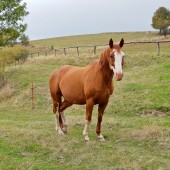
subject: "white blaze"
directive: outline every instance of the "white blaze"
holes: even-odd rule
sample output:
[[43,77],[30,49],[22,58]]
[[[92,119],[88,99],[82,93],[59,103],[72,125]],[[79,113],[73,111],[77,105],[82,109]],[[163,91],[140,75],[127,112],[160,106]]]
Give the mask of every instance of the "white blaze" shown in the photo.
[[110,67],[113,71],[113,72],[118,74],[122,74],[122,61],[124,54],[121,50],[120,54],[119,52],[116,51],[118,50],[114,50],[115,58],[115,68],[114,66],[110,66]]

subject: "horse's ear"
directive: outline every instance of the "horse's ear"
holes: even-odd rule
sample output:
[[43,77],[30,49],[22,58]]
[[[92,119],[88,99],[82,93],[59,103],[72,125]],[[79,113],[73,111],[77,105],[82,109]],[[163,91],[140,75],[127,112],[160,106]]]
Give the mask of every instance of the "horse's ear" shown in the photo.
[[124,39],[122,38],[119,44],[120,47],[122,48],[124,44]]
[[110,48],[113,48],[113,42],[112,37],[109,41],[109,44]]

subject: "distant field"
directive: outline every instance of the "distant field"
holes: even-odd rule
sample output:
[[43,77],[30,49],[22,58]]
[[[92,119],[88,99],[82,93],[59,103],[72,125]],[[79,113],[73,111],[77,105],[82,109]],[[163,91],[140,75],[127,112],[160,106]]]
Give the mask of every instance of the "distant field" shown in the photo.
[[140,41],[151,40],[149,41],[155,40],[166,39],[170,39],[170,35],[165,38],[163,36],[159,36],[157,32],[134,32],[128,33],[124,32],[126,33],[108,33],[94,34],[86,35],[70,36],[54,38],[31,41],[31,44],[36,45],[48,46],[51,47],[52,45],[57,48],[62,47],[75,46],[92,45],[96,45],[107,44],[109,39],[112,38],[113,38],[114,42],[116,42],[120,41],[121,37],[125,39],[125,42],[136,41]]
[[[0,169],[5,170],[17,169],[40,170],[73,169],[71,170],[90,169],[98,170],[109,169],[122,169],[129,170],[133,169],[138,170],[143,169],[156,170],[158,169],[169,170],[170,164],[170,63],[170,43],[161,44],[161,53],[157,57],[157,48],[155,44],[147,44],[125,45],[124,51],[126,55],[125,59],[124,76],[122,81],[116,82],[114,78],[115,89],[114,93],[111,97],[102,122],[102,131],[107,141],[102,143],[98,142],[95,130],[97,119],[97,107],[94,108],[92,120],[89,130],[90,142],[86,144],[82,135],[84,125],[85,113],[85,106],[73,106],[65,111],[69,123],[67,136],[59,136],[55,131],[54,120],[54,116],[52,112],[52,102],[49,94],[48,81],[53,70],[63,65],[70,64],[80,66],[85,66],[98,57],[105,47],[98,48],[95,56],[91,49],[80,49],[80,54],[78,57],[75,50],[69,50],[66,56],[61,52],[57,56],[52,55],[29,58],[25,63],[21,65],[16,73],[10,78],[6,87],[0,91]],[[30,43],[39,45],[48,46],[63,47],[77,45],[106,44],[111,36],[117,43],[122,37],[127,41],[151,40],[164,39],[155,33],[145,33],[114,33],[57,38],[45,40],[33,41]],[[32,111],[31,96],[31,84],[33,81],[35,85],[35,107]]]

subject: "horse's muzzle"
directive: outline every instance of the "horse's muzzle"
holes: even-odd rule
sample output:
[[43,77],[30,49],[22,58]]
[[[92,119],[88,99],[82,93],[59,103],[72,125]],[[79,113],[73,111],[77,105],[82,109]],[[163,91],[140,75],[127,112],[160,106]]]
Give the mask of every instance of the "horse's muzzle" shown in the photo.
[[116,73],[116,80],[118,81],[122,80],[123,76],[123,73]]

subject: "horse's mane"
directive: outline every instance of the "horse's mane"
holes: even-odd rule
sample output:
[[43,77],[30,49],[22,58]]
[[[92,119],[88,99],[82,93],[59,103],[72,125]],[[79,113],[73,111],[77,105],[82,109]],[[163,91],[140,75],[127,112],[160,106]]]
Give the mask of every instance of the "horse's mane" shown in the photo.
[[92,61],[88,66],[89,67],[93,70],[94,73],[95,71],[96,76],[101,76],[101,74],[106,84],[110,84],[112,81],[113,76],[114,74],[112,70],[110,69],[108,60],[107,57],[111,54],[109,53],[113,50],[111,48],[107,48],[106,50],[102,52],[99,59],[97,60]]
[[112,70],[110,69],[109,64],[107,57],[110,55],[111,49],[109,48],[107,49],[103,52],[101,53],[99,61],[99,71],[101,72],[106,83],[111,83],[112,81],[113,75],[114,75]]
[[109,48],[107,49],[101,53],[99,62],[100,62],[101,65],[105,65],[109,64],[107,60],[108,54],[109,56],[110,49]]

